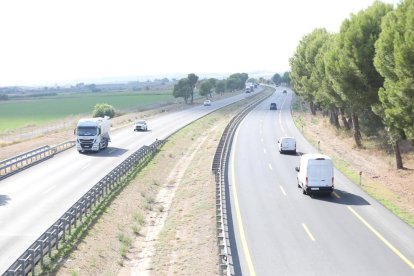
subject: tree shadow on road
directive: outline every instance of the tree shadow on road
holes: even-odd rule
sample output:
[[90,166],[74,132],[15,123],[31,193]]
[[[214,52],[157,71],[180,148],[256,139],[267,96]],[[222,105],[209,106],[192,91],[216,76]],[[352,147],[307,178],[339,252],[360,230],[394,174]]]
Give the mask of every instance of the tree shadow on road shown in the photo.
[[8,201],[10,201],[10,197],[6,195],[1,195],[0,193],[0,206],[3,206],[8,204]]
[[362,197],[342,190],[336,189],[335,189],[334,193],[333,193],[329,195],[310,195],[313,199],[318,200],[320,200],[333,203],[347,205],[356,205],[354,206],[363,205],[369,205],[371,204]]

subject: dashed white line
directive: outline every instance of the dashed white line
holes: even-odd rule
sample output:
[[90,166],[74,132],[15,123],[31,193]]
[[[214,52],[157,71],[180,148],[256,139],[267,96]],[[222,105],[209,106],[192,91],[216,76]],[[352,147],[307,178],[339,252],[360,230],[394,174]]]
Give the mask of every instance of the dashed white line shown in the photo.
[[302,225],[309,237],[312,241],[315,241],[315,238],[314,237],[308,228],[303,222]]
[[267,152],[265,148],[263,150],[264,154],[268,153]]
[[280,188],[282,192],[285,196],[287,195],[283,187],[281,185]]
[[55,188],[56,188],[57,185],[54,185],[52,186],[43,192],[42,194],[46,194],[53,190]]
[[272,170],[273,170],[273,169],[270,163],[267,165],[269,165],[269,169]]

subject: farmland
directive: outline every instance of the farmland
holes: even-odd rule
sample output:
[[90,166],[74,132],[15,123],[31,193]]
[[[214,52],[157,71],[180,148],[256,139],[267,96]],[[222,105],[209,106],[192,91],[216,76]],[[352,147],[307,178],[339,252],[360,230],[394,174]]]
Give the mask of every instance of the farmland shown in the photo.
[[96,103],[106,103],[111,105],[117,110],[123,110],[138,109],[146,106],[165,103],[174,101],[171,91],[165,90],[160,91],[142,92],[138,92],[85,93],[63,94],[58,95],[33,99],[25,99],[0,102],[0,132],[11,130],[31,125],[39,125],[51,122],[73,115],[85,114],[86,117],[91,113]]

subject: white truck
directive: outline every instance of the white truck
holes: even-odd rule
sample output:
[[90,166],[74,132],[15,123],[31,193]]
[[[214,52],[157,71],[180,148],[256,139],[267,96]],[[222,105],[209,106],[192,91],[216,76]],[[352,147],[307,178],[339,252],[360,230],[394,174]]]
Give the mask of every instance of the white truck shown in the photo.
[[300,167],[296,167],[295,169],[298,173],[297,178],[299,188],[302,188],[303,194],[314,194],[318,193],[329,194],[334,191],[334,167],[331,158],[325,155],[319,154],[306,154],[301,156],[300,163]]
[[73,131],[76,136],[76,146],[77,150],[81,153],[87,151],[92,151],[97,152],[103,149],[107,148],[108,144],[110,141],[110,122],[109,117],[99,117],[95,118],[91,118],[81,119],[78,121],[76,129]]

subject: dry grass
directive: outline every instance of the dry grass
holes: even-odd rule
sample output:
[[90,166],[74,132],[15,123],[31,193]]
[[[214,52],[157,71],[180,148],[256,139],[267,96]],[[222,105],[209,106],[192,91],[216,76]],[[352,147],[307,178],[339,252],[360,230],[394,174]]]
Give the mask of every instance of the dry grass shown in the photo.
[[[144,268],[143,272],[135,275],[151,274],[156,275],[217,275],[217,255],[215,221],[215,185],[211,170],[212,158],[223,130],[237,110],[247,102],[243,101],[207,116],[176,133],[162,148],[158,154],[118,196],[107,209],[105,213],[89,231],[88,235],[82,239],[77,247],[53,274],[64,275],[130,275],[134,271]],[[153,235],[157,227],[163,228],[159,236]],[[148,259],[140,268],[144,257]],[[162,220],[166,216],[165,225]]]

